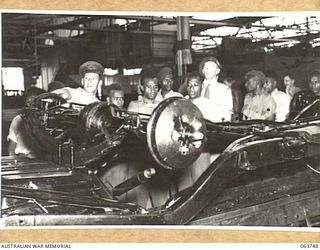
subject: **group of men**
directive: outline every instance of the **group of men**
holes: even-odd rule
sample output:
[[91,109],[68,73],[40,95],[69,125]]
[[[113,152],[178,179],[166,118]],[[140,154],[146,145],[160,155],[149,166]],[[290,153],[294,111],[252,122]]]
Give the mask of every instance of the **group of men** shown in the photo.
[[[240,91],[232,86],[234,82],[232,78],[226,77],[222,83],[218,81],[219,74],[221,70],[220,62],[214,57],[209,56],[203,59],[199,65],[199,72],[188,74],[184,83],[187,94],[184,98],[188,99],[198,107],[206,119],[213,122],[224,122],[228,121],[257,119],[270,120],[281,122],[286,120],[290,111],[290,102],[293,96],[302,89],[296,87],[294,77],[290,74],[286,74],[283,78],[283,82],[286,88],[285,92],[278,90],[278,77],[274,72],[268,71],[264,74],[261,70],[251,70],[245,74],[245,95]],[[141,84],[143,88],[143,95],[129,103],[127,110],[145,115],[150,115],[156,106],[163,100],[170,97],[183,97],[182,94],[173,90],[174,80],[173,70],[169,67],[162,67],[159,72],[152,70],[146,70],[141,77]],[[79,69],[79,73],[81,77],[81,86],[77,88],[65,87],[63,83],[59,82],[54,82],[49,85],[49,91],[61,96],[69,102],[84,105],[100,101],[97,97],[98,88],[102,86],[104,68],[100,63],[93,61],[89,61],[82,64]],[[11,143],[9,143],[9,154],[27,153],[26,146],[19,147],[19,142],[24,140],[20,139],[18,131],[22,125],[21,117],[17,116],[11,123],[8,139]],[[122,109],[124,108],[124,92],[120,84],[116,83],[106,87],[107,96],[106,101]],[[314,72],[310,77],[309,88],[315,95],[320,96],[320,73]],[[28,100],[41,92],[31,90],[27,92]],[[25,105],[29,105],[29,100]]]
[[[221,66],[218,60],[213,57],[206,57],[201,62],[199,66],[199,72],[189,74],[185,82],[187,93],[185,97],[195,104],[201,111],[206,119],[215,122],[222,122],[240,120],[247,120],[258,119],[282,122],[287,120],[290,110],[290,103],[294,95],[302,90],[295,85],[295,80],[291,74],[284,75],[283,82],[285,86],[285,91],[281,91],[278,87],[279,83],[278,76],[272,71],[263,72],[259,70],[251,70],[245,74],[245,95],[239,90],[232,87],[234,80],[227,77],[222,83],[218,81],[219,74],[221,70]],[[142,83],[145,91],[142,100],[133,101],[129,105],[128,110],[143,113],[150,114],[161,100],[174,96],[181,96],[181,94],[172,90],[173,78],[172,70],[167,67],[161,69],[157,76],[142,76]],[[309,86],[310,91],[316,96],[320,96],[320,74],[316,72],[311,74]]]
[[[224,122],[238,120],[262,119],[282,122],[287,119],[290,109],[290,102],[292,98],[300,89],[295,86],[294,78],[290,74],[284,75],[285,93],[277,89],[278,81],[276,74],[269,72],[264,73],[258,70],[251,70],[245,74],[245,95],[240,91],[233,88],[234,79],[226,78],[222,83],[218,81],[219,74],[221,70],[220,62],[214,57],[205,57],[199,65],[199,72],[192,73],[187,76],[184,85],[187,93],[184,97],[197,106],[207,120],[214,122]],[[164,67],[158,72],[148,70],[141,74],[141,83],[143,90],[143,94],[129,103],[127,110],[138,113],[142,116],[148,116],[162,100],[172,97],[183,97],[182,94],[173,90],[174,78],[172,68]],[[97,97],[98,88],[102,86],[102,80],[104,68],[101,64],[93,61],[88,61],[80,66],[79,71],[82,86],[77,88],[65,87],[63,83],[54,82],[49,85],[49,91],[61,96],[69,103],[76,103],[82,105],[87,105],[91,103],[100,101]],[[9,155],[16,155],[22,154],[34,157],[39,157],[32,149],[36,144],[32,145],[32,139],[26,134],[22,116],[18,115],[13,120],[9,130]],[[131,202],[136,202],[144,207],[156,206],[166,201],[172,192],[172,185],[154,185],[147,189],[145,185],[139,187],[127,193],[125,200],[129,197]],[[212,155],[203,153],[193,165],[187,167],[177,185],[176,190],[181,190],[193,184],[212,161]],[[140,169],[135,162],[121,162],[116,166],[108,170],[103,178],[107,178],[114,186],[136,174]],[[124,92],[120,84],[112,84],[106,88],[107,102],[124,110]],[[311,74],[309,88],[315,95],[320,96],[320,73]],[[27,93],[25,106],[29,106],[37,95],[43,93],[43,90],[31,90]]]
[[[278,76],[272,71],[263,72],[258,70],[251,70],[245,74],[245,95],[240,91],[232,87],[234,80],[227,78],[222,83],[218,81],[219,74],[221,70],[221,66],[218,60],[213,57],[206,57],[201,62],[199,66],[199,72],[189,74],[186,79],[185,84],[187,94],[185,97],[195,104],[201,111],[205,118],[213,122],[222,122],[240,120],[247,120],[258,119],[282,122],[287,119],[290,111],[290,103],[294,95],[302,89],[296,87],[294,77],[290,74],[286,74],[283,79],[286,88],[285,92],[278,89]],[[183,97],[181,93],[172,90],[174,79],[172,70],[168,67],[164,67],[156,74],[151,72],[142,75],[141,81],[144,91],[142,98],[131,102],[128,107],[129,111],[137,112],[143,114],[151,114],[154,108],[164,99],[175,96]],[[320,73],[313,73],[310,79],[310,90],[316,95],[320,96]]]

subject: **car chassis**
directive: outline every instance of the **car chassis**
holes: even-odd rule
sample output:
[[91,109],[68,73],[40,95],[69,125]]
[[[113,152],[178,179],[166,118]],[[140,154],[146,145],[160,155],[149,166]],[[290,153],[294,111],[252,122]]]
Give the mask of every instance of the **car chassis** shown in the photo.
[[[258,225],[287,226],[318,226],[320,221],[320,193],[319,170],[320,126],[319,113],[309,115],[306,109],[294,119],[281,123],[258,120],[231,122],[213,123],[204,119],[200,111],[190,101],[180,98],[169,98],[160,103],[150,116],[128,112],[102,102],[88,105],[80,111],[71,104],[67,104],[59,97],[52,94],[44,94],[37,98],[32,108],[25,109],[22,114],[30,132],[43,148],[44,159],[31,159],[24,157],[2,157],[1,178],[1,223],[6,226],[91,225],[177,225],[185,224],[204,225]],[[152,182],[153,175],[161,173],[161,169],[174,175],[195,161],[204,152],[217,156],[191,187],[175,193],[162,205],[157,207],[145,208],[133,203],[120,201],[118,197],[146,182]],[[115,186],[102,181],[101,174],[122,158],[141,162],[145,167],[136,175]],[[318,101],[311,106],[319,105]]]

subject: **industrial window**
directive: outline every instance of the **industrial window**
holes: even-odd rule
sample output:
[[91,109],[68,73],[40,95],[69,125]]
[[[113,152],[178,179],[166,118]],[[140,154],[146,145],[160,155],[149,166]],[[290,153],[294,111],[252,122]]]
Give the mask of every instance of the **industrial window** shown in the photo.
[[19,67],[6,67],[2,68],[2,83],[3,89],[5,92],[4,94],[8,96],[21,95],[23,95],[22,94],[24,90],[24,78],[23,69]]
[[139,75],[141,73],[142,69],[143,68],[137,68],[133,69],[124,69],[123,71],[123,75]]
[[113,70],[112,68],[105,68],[104,71],[104,75],[111,76],[113,76],[119,74],[119,70],[115,69],[117,70]]

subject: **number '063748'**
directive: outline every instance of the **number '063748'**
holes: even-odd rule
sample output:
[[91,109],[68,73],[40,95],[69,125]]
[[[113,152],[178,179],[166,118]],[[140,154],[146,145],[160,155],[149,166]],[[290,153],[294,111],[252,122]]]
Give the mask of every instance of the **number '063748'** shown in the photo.
[[300,248],[305,249],[318,249],[319,247],[319,245],[317,244],[300,244]]

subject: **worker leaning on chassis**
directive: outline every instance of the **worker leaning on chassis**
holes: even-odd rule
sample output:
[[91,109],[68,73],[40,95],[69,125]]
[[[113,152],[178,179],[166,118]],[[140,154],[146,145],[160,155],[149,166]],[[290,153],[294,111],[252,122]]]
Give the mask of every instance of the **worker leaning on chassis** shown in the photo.
[[68,103],[75,103],[85,105],[87,105],[94,102],[98,102],[100,100],[96,96],[99,87],[102,83],[102,77],[104,68],[100,63],[93,61],[88,61],[84,63],[79,67],[79,74],[81,77],[81,87],[75,88],[66,87],[62,88],[52,91],[52,93],[57,94],[61,96],[66,99]]

